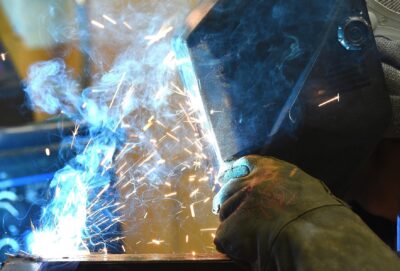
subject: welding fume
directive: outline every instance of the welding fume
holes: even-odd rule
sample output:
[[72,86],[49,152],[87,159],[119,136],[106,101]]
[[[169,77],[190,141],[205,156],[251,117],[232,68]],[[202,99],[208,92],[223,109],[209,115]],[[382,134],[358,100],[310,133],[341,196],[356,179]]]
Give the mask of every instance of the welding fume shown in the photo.
[[183,83],[203,109],[221,168],[219,180],[223,187],[214,198],[213,209],[219,215],[220,223],[214,242],[218,250],[249,269],[258,270],[400,270],[400,261],[396,252],[396,220],[400,210],[400,173],[398,169],[400,158],[400,36],[400,1],[351,0],[305,1],[290,0],[258,1],[221,0],[205,2],[187,17],[185,33],[174,43],[177,55],[183,59],[190,59],[179,66]]
[[[175,254],[184,254],[179,259],[196,259],[196,255],[215,252],[212,241],[218,219],[210,213],[212,192],[208,182],[214,174],[207,157],[207,140],[198,136],[197,110],[187,102],[186,93],[177,80],[176,59],[171,44],[175,32],[196,2],[183,0],[110,1],[104,4],[94,1],[41,1],[17,0],[0,2],[0,55],[0,102],[11,106],[8,123],[15,120],[10,115],[21,108],[23,103],[30,110],[32,120],[17,127],[0,127],[0,221],[0,264],[8,259],[18,260],[21,253],[44,263],[50,258],[59,262],[67,259],[111,262],[116,259],[120,262],[172,260]],[[158,254],[166,254],[159,257],[111,257],[110,254]],[[22,97],[16,105],[8,94],[13,91]],[[15,84],[5,84],[6,79],[15,79]]]

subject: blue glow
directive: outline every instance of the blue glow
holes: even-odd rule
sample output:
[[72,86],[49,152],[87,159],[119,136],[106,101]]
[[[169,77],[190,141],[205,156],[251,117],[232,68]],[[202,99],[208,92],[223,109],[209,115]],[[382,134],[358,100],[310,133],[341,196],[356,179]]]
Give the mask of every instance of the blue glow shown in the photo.
[[19,216],[19,212],[11,203],[5,202],[0,202],[0,209],[3,209],[9,212],[12,216],[17,217]]
[[34,184],[36,183],[40,183],[48,181],[52,179],[54,175],[54,173],[44,173],[46,174],[41,174],[16,178],[1,180],[0,183],[0,189],[5,189],[17,187]]
[[0,239],[0,250],[6,247],[10,247],[11,248],[13,252],[15,252],[19,251],[20,247],[17,241],[11,238],[2,238],[4,239]]
[[399,252],[400,254],[400,213],[397,218],[397,252]]
[[13,201],[17,200],[17,196],[14,192],[8,191],[0,191],[0,200],[6,200]]
[[[15,253],[20,249],[20,245],[17,238],[12,238],[19,234],[18,228],[14,225],[12,223],[21,219],[21,214],[14,204],[18,200],[18,196],[14,192],[8,191],[0,191],[0,213],[2,216],[2,222],[3,226],[2,227],[3,231],[1,232],[0,243],[0,251],[5,252],[10,252]],[[0,260],[2,260],[2,256],[0,253]]]

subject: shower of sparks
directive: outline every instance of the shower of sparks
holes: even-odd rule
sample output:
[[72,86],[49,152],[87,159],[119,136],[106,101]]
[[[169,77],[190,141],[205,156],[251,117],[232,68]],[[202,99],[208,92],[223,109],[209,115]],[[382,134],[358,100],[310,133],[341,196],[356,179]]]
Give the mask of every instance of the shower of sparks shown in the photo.
[[95,20],[91,20],[91,24],[99,28],[103,29],[106,27],[104,25],[99,22]]
[[339,102],[340,102],[340,94],[338,93],[336,97],[335,95],[335,97],[324,102],[318,105],[318,107],[322,107],[326,105],[336,101]]
[[117,23],[115,20],[108,16],[104,14],[101,16],[106,20],[113,24],[114,25],[118,24]]
[[[176,83],[176,76],[171,75],[154,89],[148,88],[136,82],[129,69],[123,69],[113,74],[113,84],[109,83],[110,76],[106,78],[106,89],[96,85],[85,94],[101,97],[101,104],[96,100],[87,99],[79,102],[77,106],[79,112],[86,112],[82,120],[78,119],[70,137],[70,148],[79,153],[76,159],[77,169],[66,168],[56,174],[54,185],[55,192],[54,201],[62,205],[48,211],[48,221],[46,227],[33,227],[32,251],[40,255],[53,256],[89,253],[91,244],[97,246],[97,252],[108,253],[107,244],[118,243],[123,253],[128,249],[122,244],[123,236],[104,237],[116,226],[125,224],[127,217],[125,212],[133,205],[145,208],[148,201],[159,201],[162,209],[162,201],[177,202],[181,208],[173,214],[200,219],[203,209],[210,210],[209,183],[215,174],[214,170],[209,166],[209,138],[206,131],[201,130],[205,118],[190,93]],[[167,75],[176,70],[176,65],[185,64],[188,60],[178,59],[169,47],[158,59],[160,63],[150,69],[162,67]],[[145,46],[154,48],[165,43],[170,47],[170,41],[164,41],[175,28],[163,24],[156,34],[142,37]],[[140,240],[135,243],[161,246],[170,242],[158,234],[155,239]],[[148,103],[148,96],[154,103],[164,103],[163,99],[173,98],[175,104],[169,106],[149,108],[141,105]],[[101,18],[118,27],[123,27],[134,30],[126,20],[121,24],[108,15],[103,14]],[[143,192],[147,193],[153,190],[159,192],[157,198],[143,199]],[[149,221],[154,218],[146,211],[140,214],[140,219]],[[92,19],[91,24],[99,28],[106,28],[99,22]],[[184,194],[177,185],[178,181],[186,184]],[[213,228],[202,228],[198,233],[216,230]],[[188,203],[182,201],[182,195],[188,195]],[[150,95],[139,98],[142,92],[150,92]],[[122,194],[115,198],[109,196],[116,193]],[[45,148],[46,155],[50,156],[50,149]],[[189,235],[185,235],[186,244],[189,242]],[[65,185],[69,182],[73,183],[71,187]],[[95,121],[84,119],[94,117]],[[88,128],[90,135],[85,137]],[[192,251],[193,257],[197,253]]]

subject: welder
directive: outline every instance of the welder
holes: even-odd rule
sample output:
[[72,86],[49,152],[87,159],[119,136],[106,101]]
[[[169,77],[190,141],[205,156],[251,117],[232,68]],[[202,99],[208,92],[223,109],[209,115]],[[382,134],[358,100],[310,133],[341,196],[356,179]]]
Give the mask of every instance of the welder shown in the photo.
[[[377,232],[382,223],[394,224],[400,209],[400,172],[398,168],[400,156],[400,40],[397,30],[375,40],[371,29],[377,21],[368,18],[365,1],[358,0],[296,1],[229,1],[219,0],[203,6],[189,16],[185,43],[177,46],[177,51],[189,56],[192,63],[182,68],[183,82],[188,89],[199,90],[219,160],[226,161],[219,179],[223,186],[213,200],[213,210],[219,214],[221,223],[216,233],[215,244],[219,251],[226,254],[247,269],[258,270],[400,270],[400,258],[363,221],[343,199],[353,204],[365,221],[372,220]],[[396,1],[383,1],[395,17],[378,22],[398,21],[400,3]],[[393,247],[395,233],[386,238],[384,231],[380,237]],[[387,129],[388,110],[391,106],[391,127]],[[385,79],[377,56],[377,45]],[[327,105],[331,106],[324,111],[320,110]]]
[[[225,253],[245,266],[254,270],[400,270],[400,259],[382,240],[395,247],[395,222],[400,210],[400,41],[384,37],[377,37],[376,41],[382,57],[382,62],[387,88],[391,97],[393,116],[392,124],[361,172],[354,177],[353,185],[358,187],[356,199],[352,204],[357,216],[346,203],[333,195],[324,183],[310,176],[294,165],[271,157],[255,156],[247,156],[232,162],[219,178],[224,185],[214,199],[214,210],[218,212],[221,223],[216,234],[215,245],[219,251]],[[379,236],[381,240],[362,222],[360,215]]]

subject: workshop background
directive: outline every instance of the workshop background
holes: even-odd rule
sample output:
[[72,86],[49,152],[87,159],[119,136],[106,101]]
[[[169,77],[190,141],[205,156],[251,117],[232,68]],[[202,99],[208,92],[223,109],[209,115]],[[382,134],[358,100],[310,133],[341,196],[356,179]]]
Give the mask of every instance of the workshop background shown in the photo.
[[[27,250],[26,236],[37,224],[42,209],[50,199],[49,184],[54,175],[75,153],[64,146],[64,138],[86,133],[85,128],[78,130],[76,124],[58,112],[51,116],[28,106],[33,103],[24,94],[24,80],[27,76],[31,65],[40,61],[45,61],[57,58],[64,60],[83,90],[90,85],[92,81],[108,71],[118,56],[131,45],[131,39],[127,38],[130,32],[147,22],[127,23],[130,16],[127,12],[137,5],[144,14],[157,14],[159,6],[150,4],[157,1],[144,1],[26,0],[1,0],[0,6],[0,167],[0,262],[5,259],[5,253],[16,253]],[[186,167],[174,171],[172,189],[171,183],[152,185],[149,181],[146,189],[138,190],[134,200],[128,201],[117,211],[125,214],[123,221],[113,226],[110,234],[115,236],[115,244],[95,251],[111,253],[201,253],[214,251],[213,236],[217,223],[217,217],[211,214],[212,182],[212,168],[204,160],[193,169]],[[167,9],[183,15],[200,1],[187,1],[170,0]],[[148,150],[138,149],[133,153],[128,153],[121,168],[129,164],[135,164]],[[174,153],[178,161],[184,161],[195,154],[187,149],[178,149]],[[173,108],[186,103],[184,95],[177,95],[175,99],[166,100]],[[123,197],[130,193],[129,187],[119,188],[115,193]],[[190,129],[191,124],[183,120],[181,129]],[[154,26],[153,34],[157,32],[162,25]],[[150,125],[156,120],[145,117]],[[179,80],[175,80],[176,88],[180,86]]]

